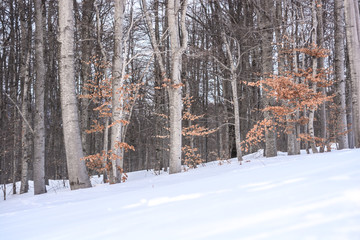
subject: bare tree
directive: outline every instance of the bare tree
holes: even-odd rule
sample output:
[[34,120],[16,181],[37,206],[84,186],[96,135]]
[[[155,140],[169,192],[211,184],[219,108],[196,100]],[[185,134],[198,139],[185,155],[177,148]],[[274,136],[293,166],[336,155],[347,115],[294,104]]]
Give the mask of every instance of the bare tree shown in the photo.
[[344,0],[345,12],[346,31],[347,43],[347,48],[349,57],[350,73],[352,85],[353,111],[353,128],[355,140],[355,147],[360,147],[360,63],[360,31],[359,10],[359,6],[356,0]]
[[[166,90],[163,88],[161,88],[164,78],[166,74],[164,52],[160,51],[165,49],[162,46],[161,48],[163,36],[160,36],[160,29],[164,27],[165,33],[167,29],[166,20],[162,27],[160,25],[161,21],[161,17],[159,17],[159,0],[154,0],[154,29],[152,22],[151,15],[147,6],[146,0],[141,0],[142,9],[145,19],[145,23],[147,28],[154,54],[155,64],[154,62],[155,92],[155,116],[156,120],[155,131],[155,136],[164,136],[164,124],[165,122],[161,115],[166,113],[166,106],[165,102],[166,94]],[[156,148],[155,157],[156,166],[155,168],[159,169],[163,168],[166,172],[168,167],[168,162],[165,157],[164,144],[164,140],[157,137],[155,139],[155,150]]]
[[33,132],[29,124],[30,116],[31,116],[30,111],[31,95],[30,97],[31,80],[29,76],[29,73],[30,49],[29,43],[30,31],[28,28],[26,20],[27,20],[26,13],[28,7],[25,1],[20,1],[21,9],[20,13],[21,41],[21,53],[20,78],[23,83],[23,95],[21,113],[23,117],[22,132],[21,147],[22,145],[22,161],[21,180],[21,184],[20,193],[24,193],[28,192],[28,170],[31,158],[31,145],[32,137]]
[[[169,28],[171,60],[171,85],[168,89],[169,94],[170,122],[170,155],[169,174],[181,172],[181,159],[182,137],[182,82],[181,78],[182,60],[182,55],[187,48],[188,36],[185,20],[186,20],[187,0],[182,1],[181,6],[179,0],[168,0],[167,5],[167,15]],[[180,42],[179,28],[182,34]],[[180,12],[180,21],[178,22],[179,14]]]
[[[82,0],[82,7],[81,32],[81,78],[83,86],[87,83],[91,75],[91,68],[88,62],[90,60],[92,48],[94,47],[92,36],[92,32],[94,27],[93,22],[93,17],[94,0]],[[81,123],[83,151],[85,155],[90,155],[90,135],[84,131],[89,128],[89,108],[90,102],[88,98],[81,98]],[[83,90],[82,94],[85,95],[89,94],[87,88],[82,87],[82,91]]]
[[43,21],[42,17],[43,13],[43,6],[41,0],[35,0],[35,23],[36,27],[35,32],[35,46],[36,68],[36,75],[35,98],[35,125],[34,129],[35,133],[34,138],[34,161],[33,165],[34,171],[34,194],[41,194],[46,192],[45,179],[45,137],[44,114],[44,94],[45,74],[44,55],[43,51],[44,47],[43,40]]
[[[182,65],[182,56],[187,47],[188,39],[188,34],[185,23],[187,6],[188,4],[187,0],[181,1],[171,0],[167,2],[166,16],[168,21],[168,31],[170,38],[170,63],[171,73],[169,79],[170,81],[168,86],[170,118],[169,116],[170,126],[170,155],[169,174],[181,172],[181,158],[182,136],[182,81],[181,77]],[[149,32],[151,42],[157,62],[160,68],[161,73],[166,81],[166,77],[165,60],[160,51],[159,42],[153,29],[150,15],[146,6],[146,1],[142,0],[142,4],[146,22]]]
[[334,10],[335,18],[335,37],[334,35],[335,41],[335,72],[336,78],[338,85],[337,95],[339,96],[340,108],[339,123],[340,129],[339,129],[342,133],[339,137],[339,149],[349,148],[348,139],[347,129],[346,106],[346,95],[345,70],[344,61],[345,63],[344,38],[344,17],[343,0],[335,0]]
[[[317,29],[318,25],[317,16],[317,9],[319,8],[316,0],[312,0],[312,40],[313,46],[316,46],[317,42]],[[318,153],[315,143],[314,119],[315,113],[315,108],[310,108],[309,113],[309,124],[308,122],[309,130],[309,134],[311,139],[310,144],[313,153]],[[318,60],[315,56],[312,59],[312,77],[315,79],[317,72],[317,68]],[[312,82],[312,89],[315,93],[317,90],[317,86],[316,82]]]
[[[318,3],[317,11],[316,12],[318,21],[317,32],[318,36],[317,41],[317,46],[320,48],[324,48],[324,17],[323,19],[324,12],[323,5],[320,0]],[[324,139],[324,140],[327,139],[328,135],[327,129],[328,127],[327,121],[328,123],[326,112],[326,101],[324,101],[320,106],[319,112],[320,118],[319,117],[320,123],[320,137]],[[318,61],[318,69],[324,69],[325,67],[325,58],[319,58]],[[326,89],[327,88],[319,86],[319,91],[324,95],[326,95]],[[320,152],[324,152],[325,147],[323,143],[320,147]]]
[[222,32],[222,38],[226,48],[227,57],[229,61],[229,65],[231,65],[227,68],[230,70],[230,79],[232,91],[232,101],[234,109],[235,127],[235,142],[236,148],[237,158],[240,163],[242,162],[241,141],[240,133],[241,129],[240,128],[240,121],[239,104],[237,82],[238,77],[237,74],[237,69],[238,69],[241,62],[240,47],[239,42],[235,41],[235,43],[237,46],[238,51],[237,56],[238,59],[235,59],[231,51],[230,45],[226,38],[225,32]]
[[[261,31],[262,51],[262,64],[263,76],[265,76],[273,73],[273,67],[272,56],[273,58],[272,50],[272,46],[273,32],[271,23],[272,21],[270,14],[272,11],[274,5],[272,0],[260,0],[261,6],[259,12],[259,26]],[[276,131],[272,128],[275,126],[267,126],[265,130],[265,153],[266,157],[272,157],[277,156],[276,135]],[[265,108],[271,105],[272,99],[267,95],[265,90],[263,93],[263,104]],[[266,120],[271,120],[272,117],[269,111],[265,111],[264,116]]]
[[74,26],[73,5],[73,1],[69,0],[63,0],[59,2],[59,41],[61,45],[60,50],[60,76],[61,98],[61,104],[64,138],[66,153],[67,163],[70,186],[72,190],[83,188],[92,187],[85,166],[85,162],[81,160],[83,157],[82,145],[79,125],[78,106],[75,90],[74,58]]
[[124,79],[123,72],[124,68],[123,49],[123,24],[124,18],[125,0],[115,0],[115,12],[114,17],[115,21],[114,26],[115,27],[114,34],[114,55],[113,59],[112,82],[112,121],[111,138],[112,160],[112,170],[110,174],[110,183],[121,183],[121,168],[123,168],[123,150],[119,144],[124,140],[122,139],[123,133],[123,126],[122,122],[123,114],[123,94],[121,89],[124,84]]

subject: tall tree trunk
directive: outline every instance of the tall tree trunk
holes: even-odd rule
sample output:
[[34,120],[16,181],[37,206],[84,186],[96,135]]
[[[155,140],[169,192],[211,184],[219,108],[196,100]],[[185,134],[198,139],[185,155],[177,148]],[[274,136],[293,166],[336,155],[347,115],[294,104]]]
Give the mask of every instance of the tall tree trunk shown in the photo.
[[[81,79],[83,87],[87,82],[91,75],[91,68],[89,64],[87,64],[90,60],[93,46],[91,38],[91,34],[93,30],[93,21],[92,16],[93,12],[94,0],[83,0],[82,2],[83,6],[82,10],[81,31]],[[85,155],[90,155],[90,137],[85,130],[89,128],[89,106],[90,102],[88,98],[81,98],[81,131],[82,137],[83,151]],[[85,95],[89,94],[87,88],[82,87],[82,94]]]
[[237,78],[236,74],[231,73],[231,82],[233,97],[232,101],[233,101],[234,112],[234,116],[235,120],[234,119],[235,127],[235,142],[237,159],[240,163],[241,164],[242,164],[243,158],[242,159],[241,142],[241,133],[240,118],[239,105],[239,101],[237,91]]
[[241,141],[241,135],[240,119],[239,104],[238,95],[237,80],[237,76],[236,72],[238,67],[241,62],[240,47],[239,43],[237,41],[238,54],[236,62],[232,54],[229,42],[227,41],[226,36],[224,31],[223,30],[221,34],[222,36],[222,40],[224,45],[225,45],[227,56],[228,61],[230,66],[228,68],[230,71],[230,79],[232,91],[232,99],[234,111],[235,135],[235,142],[237,157],[237,159],[240,163],[241,165],[243,158],[242,160]]
[[[272,49],[272,41],[273,37],[272,24],[272,19],[268,15],[272,12],[274,4],[273,5],[273,0],[261,0],[261,4],[262,8],[260,14],[260,22],[259,26],[261,31],[262,49],[262,64],[263,76],[265,77],[270,74],[273,74],[273,67],[272,56],[273,58]],[[272,157],[277,156],[276,136],[277,136],[274,126],[267,126],[265,130],[265,157]],[[266,93],[266,91],[263,91],[262,101],[265,108],[271,105],[272,100]],[[271,121],[272,119],[271,113],[269,111],[265,111],[264,116],[266,120]]]
[[[312,150],[313,153],[318,153],[315,142],[314,125],[315,108],[310,108],[309,115],[309,121],[308,125],[309,129],[309,134],[311,139],[310,142],[310,146]],[[318,6],[316,0],[313,0],[312,5],[312,28],[313,26],[312,33],[312,40],[313,46],[316,46],[317,42],[317,28],[318,24],[317,17],[317,10]],[[317,57],[313,57],[312,60],[312,77],[315,78],[317,73],[317,67],[318,61]],[[317,90],[317,84],[316,82],[312,82],[312,89],[315,93]]]
[[[160,24],[158,13],[159,9],[159,0],[154,1],[155,21],[155,30],[152,23],[151,17],[147,8],[146,0],[141,0],[143,12],[145,16],[145,20],[155,57],[155,86],[158,88],[164,83],[164,80],[168,78],[168,72],[164,64],[168,62],[165,59],[165,54],[160,53],[166,48],[162,47],[161,49]],[[156,136],[164,136],[164,126],[168,128],[167,123],[163,123],[163,119],[160,115],[168,113],[166,102],[166,92],[164,89],[155,89],[155,98],[156,118],[158,119],[157,124],[155,128]],[[161,141],[157,138],[156,143],[156,157],[155,163],[156,167],[160,168],[164,167],[164,170],[167,171],[168,165],[168,159],[166,159],[166,153],[164,150],[167,144],[164,139]],[[165,15],[165,25],[161,28],[167,29],[166,22],[167,17]]]
[[110,179],[109,179],[112,184],[121,182],[121,170],[123,167],[123,153],[122,148],[118,145],[123,141],[122,137],[123,133],[123,125],[121,122],[123,115],[123,94],[121,91],[124,81],[122,74],[123,70],[123,53],[122,55],[123,45],[122,39],[123,33],[123,24],[124,18],[125,0],[115,0],[115,12],[114,17],[115,21],[114,40],[114,54],[113,63],[112,78],[113,76],[112,85],[112,123],[113,124],[111,131],[112,168],[112,174],[110,174]]
[[176,0],[169,0],[167,6],[167,14],[169,29],[170,41],[171,49],[170,47],[171,55],[171,85],[168,89],[169,95],[170,119],[170,155],[169,174],[181,172],[181,159],[182,137],[182,88],[181,83],[182,55],[187,47],[188,35],[185,23],[186,12],[188,3],[184,0],[181,5],[180,28],[182,35],[182,42],[180,42],[178,19],[178,13],[180,9],[180,2]]
[[[346,77],[345,81],[346,85],[346,97],[347,115],[346,115],[348,126],[351,126],[351,128],[348,134],[349,149],[350,148],[354,148],[355,146],[355,140],[353,128],[353,114],[352,95],[352,85],[350,75],[349,73]],[[349,64],[347,50],[345,55],[346,63],[346,69],[350,69]]]
[[85,163],[82,159],[83,155],[81,138],[79,124],[78,107],[78,103],[75,91],[74,55],[74,25],[73,4],[73,0],[63,0],[59,2],[59,41],[61,45],[60,50],[60,76],[61,98],[62,119],[68,172],[71,190],[82,188],[92,187],[86,169]]
[[[318,4],[317,11],[318,26],[317,27],[317,36],[318,34],[317,43],[318,47],[323,48],[324,48],[324,27],[323,12],[322,1],[320,1],[316,4]],[[328,139],[327,134],[328,136],[327,130],[327,126],[326,105],[326,101],[324,101],[320,106],[319,112],[320,116],[320,136],[323,140],[324,142]],[[319,58],[318,61],[318,66],[317,66],[320,70],[325,68],[325,63],[324,65],[325,58]],[[326,95],[326,88],[324,87],[320,87],[319,90],[323,95]],[[325,145],[326,144],[321,144],[320,148],[320,152],[324,152]]]
[[35,98],[35,124],[34,128],[35,132],[34,141],[34,161],[33,165],[34,171],[34,195],[45,193],[46,192],[45,179],[45,135],[44,112],[44,100],[45,70],[44,58],[43,29],[43,6],[41,0],[35,0],[35,23],[36,27],[35,34],[35,46],[36,68],[36,75]]
[[335,4],[334,8],[335,12],[335,37],[334,35],[335,41],[335,72],[336,78],[338,85],[337,94],[339,98],[340,103],[339,126],[339,131],[343,133],[338,137],[339,141],[339,149],[349,148],[348,139],[347,129],[346,106],[346,85],[344,73],[345,73],[345,69],[344,64],[345,60],[344,41],[344,27],[343,23],[344,19],[343,0],[335,0]]
[[[160,86],[163,84],[163,74],[165,73],[165,69],[161,69],[162,64],[163,60],[161,57],[162,55],[158,53],[155,57],[155,64],[154,68],[155,82],[156,89],[155,90],[155,111],[156,113],[155,136],[164,136],[164,119],[160,116],[165,113],[165,102],[166,94],[165,89]],[[168,169],[168,161],[165,160],[164,153],[165,150],[163,146],[165,140],[158,137],[156,137],[155,142],[155,160],[157,165],[160,170],[163,166],[165,173]],[[160,33],[161,25],[160,27],[159,8],[159,0],[155,0],[154,3],[154,10],[155,24],[154,29],[153,36],[156,43],[160,42],[161,36],[160,38]],[[158,63],[161,62],[161,64]]]
[[31,79],[29,77],[29,70],[28,70],[30,58],[29,43],[29,39],[30,33],[26,21],[27,16],[25,12],[27,8],[25,1],[21,1],[20,23],[21,31],[21,53],[20,78],[23,83],[23,91],[22,107],[21,111],[23,115],[22,128],[22,137],[21,141],[22,149],[22,164],[21,179],[21,183],[20,194],[28,192],[28,174],[29,176],[28,170],[31,157],[31,147],[32,135],[33,133],[29,125],[30,115],[31,96],[30,98]]
[[[288,136],[288,154],[291,155],[300,154],[300,142],[297,138],[300,134],[300,125],[299,123],[290,123],[290,131],[293,131]],[[297,42],[298,25],[297,21],[295,21],[294,20],[293,29],[293,61],[293,70],[297,75],[299,71],[298,60],[298,54],[296,50]],[[297,108],[292,118],[296,122],[299,120],[300,114],[300,110],[301,109]],[[296,20],[296,16],[295,10],[293,10],[291,16]],[[299,77],[295,77],[294,81],[297,85],[299,82]]]
[[[295,131],[296,135],[295,142],[295,154],[300,154],[301,146],[300,133],[301,135],[301,128],[300,123],[297,122],[295,125]],[[298,73],[299,68],[298,59],[298,55],[296,49],[297,40],[296,42],[296,36],[294,36],[294,49],[293,53],[294,57],[294,67],[295,73]],[[298,121],[300,118],[300,114],[301,110],[298,108],[297,110],[296,108],[295,119]],[[294,82],[298,84],[300,82],[300,78],[296,78]],[[297,34],[298,30],[298,26],[296,23],[295,27],[296,29],[295,31]]]
[[353,128],[355,140],[355,147],[360,148],[360,63],[360,30],[359,11],[359,7],[356,0],[344,0],[345,12],[346,33],[347,41],[347,48],[349,56],[350,73],[352,85],[353,111]]

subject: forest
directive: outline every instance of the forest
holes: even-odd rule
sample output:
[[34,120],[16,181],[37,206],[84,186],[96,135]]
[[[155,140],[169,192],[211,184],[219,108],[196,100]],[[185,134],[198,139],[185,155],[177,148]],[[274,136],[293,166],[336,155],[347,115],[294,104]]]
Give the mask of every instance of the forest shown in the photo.
[[[360,21],[358,0],[62,0],[1,0],[0,8],[0,185],[21,181],[20,193],[28,192],[29,180],[34,180],[34,194],[44,194],[49,180],[68,179],[72,190],[91,187],[89,175],[104,175],[104,179],[111,184],[127,181],[127,173],[142,170],[176,173],[216,160],[235,158],[242,165],[243,156],[263,149],[267,159],[276,156],[279,151],[292,155],[300,154],[300,149],[305,149],[310,155],[331,150],[329,145],[336,144],[337,149],[360,148]],[[15,186],[12,194],[17,194]]]

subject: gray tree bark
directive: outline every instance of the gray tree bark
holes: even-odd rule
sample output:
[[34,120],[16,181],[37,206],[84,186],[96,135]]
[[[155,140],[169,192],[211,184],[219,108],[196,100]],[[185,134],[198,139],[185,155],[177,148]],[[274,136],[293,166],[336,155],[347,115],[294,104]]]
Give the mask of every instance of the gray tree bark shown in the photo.
[[359,11],[359,7],[356,0],[344,0],[346,29],[347,47],[349,57],[350,73],[352,85],[353,112],[353,127],[355,142],[355,147],[360,148],[360,63],[360,28]]
[[[273,20],[268,16],[273,10],[273,0],[269,1],[270,0],[262,0],[260,1],[262,8],[260,14],[260,21],[259,26],[261,31],[262,49],[262,64],[263,76],[265,77],[266,75],[273,74],[272,49],[272,45],[273,33],[272,29],[273,27],[271,21]],[[270,129],[275,126],[266,127],[265,132],[265,157],[272,157],[277,156],[276,136],[277,135],[274,129]],[[271,100],[264,90],[263,92],[262,101],[265,108],[271,104]],[[264,116],[267,121],[272,119],[271,115],[269,111],[265,111]]]
[[42,20],[43,9],[42,0],[35,0],[35,23],[36,27],[35,32],[35,47],[36,69],[35,101],[35,124],[34,129],[35,133],[34,138],[34,161],[33,165],[34,171],[34,195],[45,193],[46,192],[45,179],[45,135],[44,112],[44,103],[45,71],[44,57],[43,18]]
[[[155,20],[154,25],[154,29],[152,22],[150,13],[147,7],[146,0],[141,0],[143,12],[145,17],[145,20],[155,57],[154,58],[156,63],[154,68],[155,76],[155,86],[159,88],[164,82],[164,79],[168,78],[165,65],[166,61],[164,55],[161,51],[165,48],[161,47],[161,43],[160,28],[166,28],[167,28],[166,23],[161,27],[160,27],[159,10],[159,0],[154,1],[154,15]],[[156,124],[155,128],[156,136],[162,136],[165,134],[164,131],[164,119],[160,115],[167,113],[167,107],[165,103],[166,95],[166,89],[155,89],[155,94]],[[156,167],[160,169],[164,166],[164,171],[167,171],[168,165],[168,159],[166,159],[165,149],[166,144],[164,140],[161,140],[157,137],[155,141],[156,153],[155,161]]]
[[[90,65],[86,62],[90,61],[91,53],[93,46],[91,38],[93,29],[94,28],[92,16],[93,12],[94,0],[83,0],[82,3],[83,7],[82,8],[81,33],[81,76],[82,84],[85,85],[89,79],[91,75],[91,70]],[[90,135],[84,131],[89,128],[89,106],[90,102],[88,98],[81,98],[81,128],[83,151],[85,155],[90,155]],[[83,88],[82,92],[83,96],[89,94],[88,90]]]
[[237,157],[237,159],[240,163],[241,165],[243,158],[242,159],[241,143],[241,129],[240,122],[239,101],[238,97],[237,78],[237,74],[236,72],[241,62],[240,46],[238,42],[236,40],[237,48],[238,48],[237,59],[234,58],[231,50],[230,45],[226,38],[225,32],[223,30],[221,34],[222,36],[222,40],[224,45],[225,45],[227,57],[229,62],[229,67],[224,66],[230,71],[230,79],[232,91],[232,99],[234,111],[234,115],[235,121],[234,119],[235,127],[235,142]]
[[117,145],[123,141],[122,137],[123,135],[123,125],[121,121],[123,117],[123,94],[121,90],[123,86],[124,82],[123,75],[123,45],[123,24],[124,18],[125,0],[115,0],[115,10],[114,17],[115,21],[114,28],[114,54],[113,63],[112,78],[113,76],[112,85],[112,121],[113,125],[111,131],[111,140],[112,160],[111,158],[112,166],[112,171],[109,180],[111,184],[117,183],[121,183],[121,170],[123,167],[123,149]]
[[[298,140],[299,137],[301,133],[301,128],[299,123],[298,122],[295,126],[295,137],[295,154],[300,154],[301,146],[301,140]],[[294,42],[294,48],[293,55],[294,55],[293,59],[294,65],[294,69],[295,73],[298,73],[299,69],[298,58],[298,54],[296,50],[297,45],[296,47],[297,41],[296,42],[296,37],[295,35],[293,36]],[[295,119],[298,120],[299,120],[300,116],[300,109],[297,109],[295,115]],[[299,78],[295,78],[295,83],[299,83],[300,79]],[[297,22],[294,27],[294,29],[297,29]],[[295,13],[293,13],[293,16],[295,16]],[[297,33],[297,30],[295,30],[295,33]]]
[[[171,174],[181,172],[181,159],[182,137],[182,88],[181,83],[182,55],[187,48],[188,36],[187,30],[185,25],[186,11],[188,5],[187,0],[183,1],[181,7],[179,1],[175,0],[168,0],[167,5],[167,15],[169,28],[171,60],[171,85],[168,89],[169,95],[170,121],[170,156],[169,173]],[[181,13],[180,20],[180,30],[182,34],[182,41],[180,42],[178,19],[179,12]]]
[[92,187],[86,169],[85,162],[80,159],[83,158],[82,145],[79,124],[78,107],[78,103],[75,91],[74,57],[74,25],[73,4],[73,0],[61,0],[59,3],[59,31],[60,53],[60,77],[61,99],[62,118],[65,148],[66,152],[67,164],[70,186],[72,190],[83,188]]
[[[292,131],[288,135],[288,155],[293,155],[300,154],[300,142],[297,138],[300,134],[300,124],[296,123],[289,123],[289,127],[290,127],[289,131]],[[299,72],[298,59],[298,54],[296,50],[297,44],[296,37],[297,39],[296,33],[297,35],[297,22],[295,22],[293,26],[293,70],[296,74],[297,73]],[[300,113],[300,109],[296,109],[295,115],[288,117],[292,120],[296,120],[296,122],[299,118]],[[299,83],[299,78],[295,77],[294,81],[295,83]],[[292,16],[294,19],[296,15],[293,9],[291,16]]]
[[[334,12],[335,18],[335,72],[336,78],[338,85],[337,94],[339,98],[340,104],[339,127],[339,131],[345,133],[347,130],[347,120],[346,113],[347,115],[346,106],[346,93],[345,70],[344,61],[345,63],[344,38],[344,24],[343,26],[344,18],[344,13],[343,6],[344,8],[343,0],[335,0]],[[348,139],[348,133],[342,134],[338,137],[339,143],[339,149],[349,148]]]
[[[318,47],[323,48],[324,48],[324,27],[323,12],[322,1],[318,1],[317,14],[318,23],[317,30],[317,36],[318,34],[317,43]],[[327,123],[326,106],[326,102],[324,101],[320,106],[319,112],[320,118],[320,137],[324,139],[324,141],[326,141],[328,137],[327,128]],[[318,61],[318,69],[324,69],[325,67],[325,58],[319,58]],[[323,95],[326,95],[326,88],[324,87],[320,87],[319,90]],[[320,152],[324,152],[325,147],[325,143],[320,146]],[[320,4],[321,6],[318,5]]]
[[31,158],[31,150],[32,132],[29,125],[30,116],[30,107],[31,99],[29,90],[31,86],[31,80],[29,77],[29,72],[28,68],[30,59],[30,54],[28,40],[29,33],[28,28],[26,21],[25,9],[27,9],[25,1],[21,1],[20,4],[22,9],[20,13],[21,43],[21,55],[20,74],[20,78],[23,83],[23,95],[21,111],[22,117],[23,117],[22,128],[21,144],[22,148],[22,158],[21,181],[20,194],[28,192],[29,185],[28,184],[28,171],[29,165]]
[[[314,122],[315,108],[310,108],[309,113],[309,121],[308,125],[310,138],[311,138],[310,145],[311,148],[313,153],[318,153],[318,151],[316,147],[314,137],[315,137],[314,130]],[[312,42],[315,46],[317,42],[317,28],[318,24],[317,17],[317,4],[316,0],[313,0],[312,3]],[[315,78],[317,73],[317,66],[318,62],[316,57],[313,57],[312,62],[312,77]],[[315,93],[317,90],[317,86],[316,82],[312,82],[312,89]]]

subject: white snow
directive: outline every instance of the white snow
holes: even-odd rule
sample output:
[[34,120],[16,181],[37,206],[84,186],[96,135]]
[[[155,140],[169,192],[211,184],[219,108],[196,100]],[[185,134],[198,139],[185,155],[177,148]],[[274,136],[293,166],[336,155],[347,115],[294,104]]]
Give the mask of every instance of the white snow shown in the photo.
[[277,157],[266,159],[258,153],[246,156],[244,165],[240,165],[233,159],[230,164],[225,162],[221,165],[215,162],[175,175],[162,174],[157,176],[150,172],[143,171],[130,173],[128,182],[114,185],[100,184],[101,179],[93,178],[94,188],[74,191],[64,188],[62,181],[52,181],[47,194],[35,196],[31,193],[20,195],[9,195],[6,201],[0,200],[0,240],[21,240],[32,239],[36,240],[109,239],[187,239],[229,239],[324,240],[360,240],[360,149],[317,154],[294,156],[283,154]]

